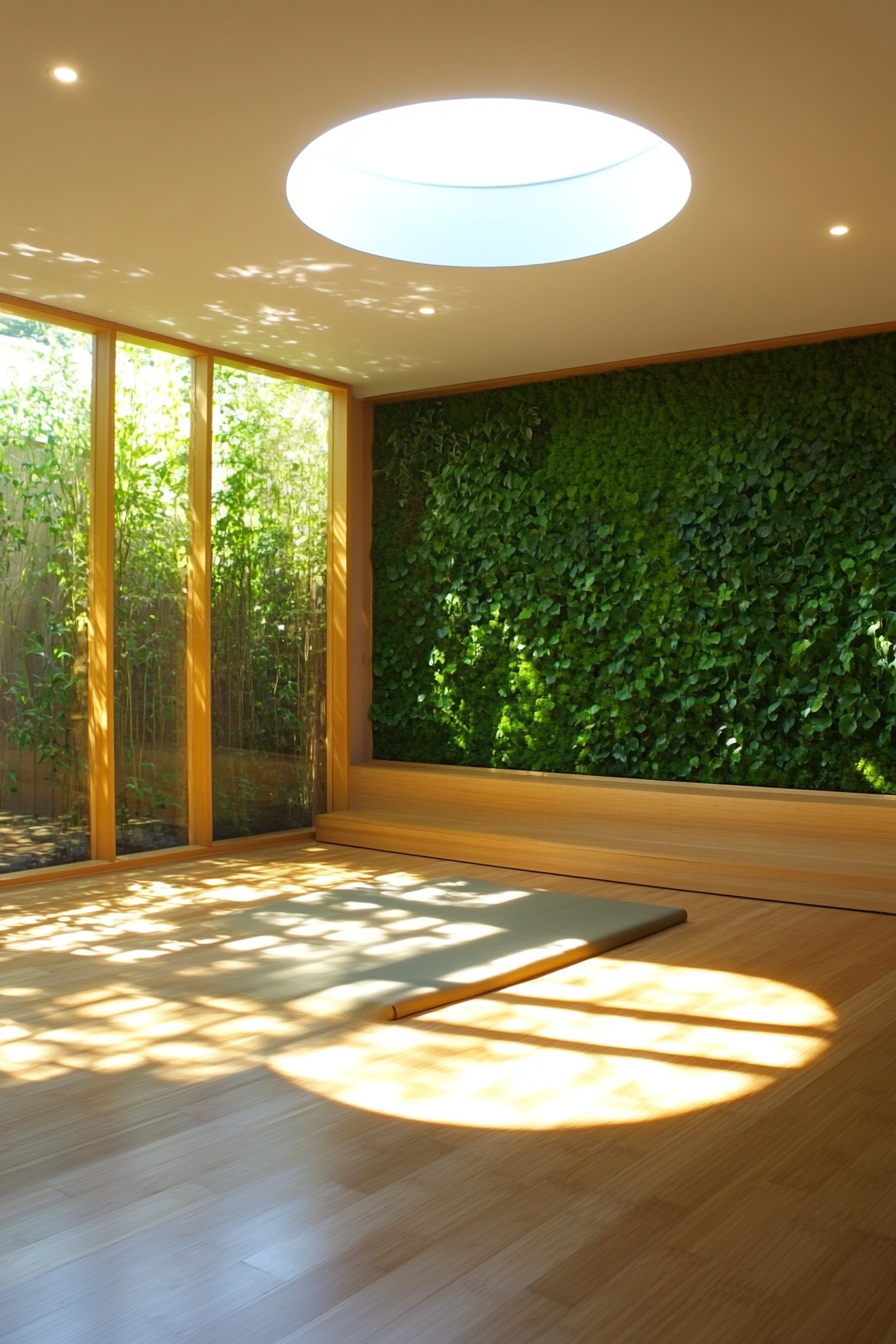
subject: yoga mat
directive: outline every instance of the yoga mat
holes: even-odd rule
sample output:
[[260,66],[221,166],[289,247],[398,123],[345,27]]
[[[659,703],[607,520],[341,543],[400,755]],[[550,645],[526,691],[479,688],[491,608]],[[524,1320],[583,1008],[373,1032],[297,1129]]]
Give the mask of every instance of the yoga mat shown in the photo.
[[259,952],[283,989],[284,978],[295,984],[296,1007],[320,1017],[392,1020],[515,984],[625,944],[687,920],[686,910],[509,886],[452,876],[432,883],[351,883],[220,916],[214,926],[228,930],[230,949]]

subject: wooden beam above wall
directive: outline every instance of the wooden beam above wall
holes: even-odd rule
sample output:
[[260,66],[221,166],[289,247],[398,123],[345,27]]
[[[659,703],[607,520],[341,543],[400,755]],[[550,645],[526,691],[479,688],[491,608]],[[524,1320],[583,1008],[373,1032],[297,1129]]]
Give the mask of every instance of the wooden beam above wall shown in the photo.
[[664,353],[599,364],[537,372],[486,380],[385,394],[365,399],[366,403],[373,406],[411,400],[435,398],[590,375],[608,373],[628,369],[679,362],[686,362],[718,357],[883,334],[896,330],[896,320],[874,325],[809,333],[744,342],[726,346]]

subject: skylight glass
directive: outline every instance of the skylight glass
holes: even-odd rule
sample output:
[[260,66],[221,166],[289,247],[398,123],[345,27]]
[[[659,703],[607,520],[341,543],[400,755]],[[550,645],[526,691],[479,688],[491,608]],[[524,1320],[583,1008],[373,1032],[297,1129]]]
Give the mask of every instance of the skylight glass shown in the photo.
[[287,196],[294,213],[316,232],[356,250],[408,262],[465,267],[499,267],[542,264],[592,255],[626,245],[662,227],[682,209],[690,193],[691,178],[684,159],[670,144],[633,122],[588,108],[542,101],[494,98],[438,101],[383,110],[340,125],[314,140],[294,161],[287,179]]

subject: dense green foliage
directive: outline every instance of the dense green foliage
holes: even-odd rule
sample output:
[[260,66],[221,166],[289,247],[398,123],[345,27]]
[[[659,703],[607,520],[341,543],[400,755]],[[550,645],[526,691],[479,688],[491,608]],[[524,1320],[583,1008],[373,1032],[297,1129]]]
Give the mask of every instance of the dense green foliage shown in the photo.
[[[219,365],[215,372],[212,530],[213,805],[217,838],[306,825],[313,819],[323,778],[323,697],[325,678],[325,586],[329,397],[296,383]],[[189,526],[190,359],[119,342],[117,365],[116,460],[116,773],[120,849],[156,847],[187,839],[185,621]]]
[[329,395],[295,383],[218,365],[215,376],[215,444],[213,460],[213,753],[215,833],[218,838],[308,825],[322,804],[324,784],[324,724]]
[[59,852],[68,859],[87,856],[86,695],[91,338],[23,319],[1,317],[0,322],[0,811],[46,813],[58,820]]
[[116,353],[115,505],[115,774],[118,853],[187,842],[185,645],[187,568],[190,545],[190,518],[188,486],[192,360],[120,340]]
[[[242,834],[307,824],[320,805],[325,783],[324,724],[329,396],[294,382],[219,365],[214,378],[212,625],[213,649],[213,802],[216,834]],[[0,869],[64,862],[87,856],[88,563],[91,420],[92,338],[48,324],[0,315]],[[120,340],[116,349],[114,703],[115,790],[118,852],[170,846],[187,839],[186,606],[191,536],[189,461],[192,360]]]
[[668,779],[896,793],[896,339],[885,336],[647,368],[377,408],[374,452],[374,753],[381,758]]

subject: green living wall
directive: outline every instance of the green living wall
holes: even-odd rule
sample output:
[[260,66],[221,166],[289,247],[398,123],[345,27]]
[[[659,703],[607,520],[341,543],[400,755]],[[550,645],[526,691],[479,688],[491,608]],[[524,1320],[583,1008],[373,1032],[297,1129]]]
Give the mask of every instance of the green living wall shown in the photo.
[[377,408],[374,447],[374,750],[376,758],[662,779],[895,793],[896,784],[896,335],[881,336],[621,371]]

